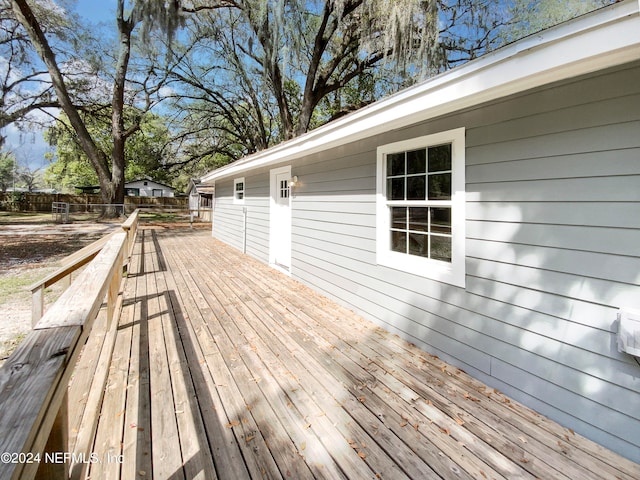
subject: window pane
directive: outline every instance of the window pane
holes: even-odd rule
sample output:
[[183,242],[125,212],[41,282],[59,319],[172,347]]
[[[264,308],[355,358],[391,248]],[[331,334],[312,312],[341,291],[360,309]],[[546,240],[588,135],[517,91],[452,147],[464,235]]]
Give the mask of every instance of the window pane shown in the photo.
[[407,177],[407,200],[425,200],[425,190],[426,176],[418,176],[414,177]]
[[429,172],[447,171],[452,169],[451,158],[451,144],[447,144],[445,145],[436,146],[428,148],[429,160]]
[[443,174],[429,175],[429,194],[428,196],[429,200],[451,200],[451,174],[449,173]]
[[431,208],[431,232],[436,233],[451,234],[451,208]]
[[426,151],[423,149],[419,150],[407,152],[407,174],[411,174],[426,173]]
[[387,155],[387,176],[405,175],[405,156],[404,152],[402,153],[396,153]]
[[411,207],[409,210],[409,230],[414,230],[428,232],[428,218],[429,208],[415,207]]
[[451,252],[451,237],[443,237],[431,235],[431,257],[432,259],[450,262],[452,257]]
[[405,200],[404,189],[405,177],[400,178],[395,178],[387,180],[387,200]]
[[407,253],[406,244],[406,232],[391,231],[391,247],[392,251],[403,253]]
[[397,229],[401,229],[406,230],[407,226],[406,217],[406,207],[391,207],[391,224],[392,228]]
[[240,192],[236,193],[236,198],[239,199],[243,199],[243,192]]
[[410,254],[424,257],[428,257],[428,235],[425,234],[409,233],[409,252]]
[[236,191],[240,191],[244,190],[244,184],[242,182],[235,184],[235,189]]

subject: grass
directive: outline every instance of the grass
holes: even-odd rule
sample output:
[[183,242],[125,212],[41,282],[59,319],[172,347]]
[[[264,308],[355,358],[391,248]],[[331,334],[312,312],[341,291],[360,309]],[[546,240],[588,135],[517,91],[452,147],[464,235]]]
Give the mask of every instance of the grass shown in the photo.
[[54,224],[51,213],[35,212],[10,212],[0,211],[0,224]]
[[8,340],[0,341],[0,366],[8,358],[19,345],[23,341],[27,334],[25,333],[19,333],[13,338]]
[[30,299],[30,293],[26,288],[44,277],[55,269],[55,267],[47,267],[30,270],[23,270],[18,274],[8,274],[0,275],[0,305],[10,301],[20,301]]
[[[31,285],[53,271],[55,267],[45,267],[34,269],[21,269],[0,272],[0,309],[6,317],[1,320],[5,322],[11,321],[11,325],[3,323],[0,338],[0,366],[25,338],[29,329],[28,325],[19,328],[13,315],[17,314],[19,318],[24,318],[23,313],[31,311],[31,292],[27,289]],[[45,295],[50,297],[49,289],[47,289]],[[9,333],[18,330],[15,334]],[[8,331],[4,330],[8,326]],[[24,331],[19,331],[23,327]]]
[[[55,224],[52,214],[47,212],[8,212],[0,211],[0,224]],[[141,220],[148,223],[154,222],[167,223],[188,222],[190,218],[187,210],[175,212],[163,212],[143,211],[140,215]],[[71,222],[79,222],[84,223],[89,222],[100,223],[102,222],[97,213],[72,212],[70,215]],[[118,223],[120,221],[124,221],[124,218],[109,219],[105,221]]]

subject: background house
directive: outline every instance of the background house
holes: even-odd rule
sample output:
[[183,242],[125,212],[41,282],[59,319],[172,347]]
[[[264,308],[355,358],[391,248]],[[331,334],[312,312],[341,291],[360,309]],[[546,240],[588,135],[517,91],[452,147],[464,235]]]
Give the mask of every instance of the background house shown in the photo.
[[[174,188],[156,181],[149,177],[142,177],[142,178],[130,181],[125,183],[125,196],[162,197],[175,197],[175,192]],[[99,194],[100,190],[100,186],[75,186],[79,193],[86,194]]]
[[397,334],[568,427],[640,463],[640,366],[634,356],[618,350],[619,313],[640,307],[640,19],[638,1],[628,0],[535,35],[383,100],[286,143],[248,157],[205,175],[202,182],[215,185],[214,236],[289,274]]
[[171,187],[155,181],[149,177],[145,177],[140,179],[135,180],[125,183],[125,192],[127,196],[166,197],[173,197],[176,191]]
[[197,217],[205,221],[212,221],[213,202],[214,186],[201,183],[200,179],[191,179],[186,192],[189,198],[189,210]]

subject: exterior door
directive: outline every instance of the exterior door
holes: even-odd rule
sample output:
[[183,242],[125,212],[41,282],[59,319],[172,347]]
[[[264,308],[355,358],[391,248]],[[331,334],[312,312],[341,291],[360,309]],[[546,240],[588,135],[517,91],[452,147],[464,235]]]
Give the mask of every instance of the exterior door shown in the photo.
[[291,261],[291,204],[290,185],[291,171],[290,166],[277,169],[271,170],[271,208],[270,221],[271,225],[270,230],[270,260],[272,264],[286,271],[290,271]]

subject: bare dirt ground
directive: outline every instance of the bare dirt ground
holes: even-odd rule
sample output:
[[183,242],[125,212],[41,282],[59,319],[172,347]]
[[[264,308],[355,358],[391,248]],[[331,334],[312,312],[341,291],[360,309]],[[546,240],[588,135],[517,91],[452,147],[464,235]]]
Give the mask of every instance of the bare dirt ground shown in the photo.
[[[0,211],[0,365],[15,348],[31,328],[31,294],[28,287],[55,270],[61,259],[98,239],[120,225],[119,223],[75,223],[63,225],[53,224],[49,215],[10,215]],[[60,286],[52,286],[45,295],[45,302],[52,301],[60,292]]]
[[[10,214],[6,212],[0,212],[0,366],[31,329],[31,293],[28,287],[56,270],[63,258],[93,242],[120,226],[120,219],[113,223],[90,220],[78,221],[68,224],[55,224],[50,214]],[[211,228],[211,223],[189,223],[182,214],[141,214],[141,223],[158,228]],[[45,295],[45,304],[50,304],[59,296],[62,290],[61,284],[57,284],[47,289]]]

